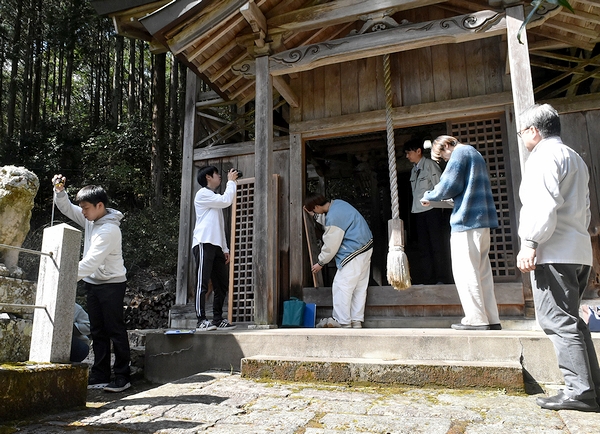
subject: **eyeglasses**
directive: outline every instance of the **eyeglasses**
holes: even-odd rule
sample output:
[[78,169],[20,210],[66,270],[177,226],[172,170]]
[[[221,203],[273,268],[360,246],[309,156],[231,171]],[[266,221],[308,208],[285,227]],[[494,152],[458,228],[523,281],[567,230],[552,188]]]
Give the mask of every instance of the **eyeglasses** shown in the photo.
[[528,127],[527,127],[523,129],[518,132],[517,133],[518,137],[521,138],[523,133],[524,132],[532,127],[530,126]]

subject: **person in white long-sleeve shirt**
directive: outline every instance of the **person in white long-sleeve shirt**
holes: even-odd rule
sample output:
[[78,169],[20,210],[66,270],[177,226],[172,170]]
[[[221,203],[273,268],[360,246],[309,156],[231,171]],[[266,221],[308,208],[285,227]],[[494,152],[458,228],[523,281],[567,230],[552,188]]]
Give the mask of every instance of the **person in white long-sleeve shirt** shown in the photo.
[[[120,224],[123,214],[115,209],[107,208],[108,196],[105,190],[100,186],[90,185],[80,189],[74,201],[79,205],[72,204],[63,188],[67,179],[61,175],[55,175],[52,180],[57,207],[65,216],[84,228],[84,245],[83,256],[78,265],[78,280],[84,280],[87,297],[87,306],[90,322],[90,329],[93,343],[94,361],[88,381],[88,388],[101,388],[110,392],[120,392],[130,387],[130,349],[128,335],[123,316],[123,304],[127,281],[122,252],[122,239]],[[116,359],[113,366],[114,380],[111,382],[111,341]]]
[[[197,180],[201,187],[196,194],[194,201],[196,220],[193,235],[192,252],[195,259],[197,278],[197,283],[195,309],[198,320],[196,327],[198,331],[209,331],[219,329],[233,329],[237,327],[223,318],[223,307],[228,290],[229,282],[229,251],[225,235],[223,209],[231,206],[235,197],[237,186],[238,171],[232,169],[227,173],[228,180],[224,194],[215,193],[221,184],[221,176],[215,166],[207,166],[200,169],[197,176]],[[212,281],[213,291],[213,316],[212,321],[207,320],[205,307],[209,281]]]
[[590,235],[588,231],[591,215],[588,183],[589,173],[587,165],[575,151],[563,143],[560,137],[561,126],[558,112],[548,104],[532,106],[521,115],[520,123],[525,127],[518,133],[530,154],[526,163],[519,193],[522,204],[518,233],[521,241],[521,249],[517,257],[517,266],[523,272],[530,272],[537,320],[554,345],[559,367],[564,378],[565,388],[556,395],[548,398],[537,398],[536,403],[543,408],[553,410],[564,410],[597,411],[600,400],[600,368],[588,326],[579,316],[580,301],[587,286],[593,258]]

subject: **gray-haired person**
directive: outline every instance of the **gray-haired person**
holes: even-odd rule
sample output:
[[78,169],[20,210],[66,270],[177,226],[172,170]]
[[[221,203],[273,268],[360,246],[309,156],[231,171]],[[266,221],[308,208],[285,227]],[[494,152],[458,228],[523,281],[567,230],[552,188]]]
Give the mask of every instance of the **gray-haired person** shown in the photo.
[[592,248],[588,229],[591,214],[588,184],[589,178],[588,168],[582,158],[572,149],[564,144],[560,137],[561,128],[558,113],[548,104],[532,106],[521,115],[520,120],[524,128],[517,132],[530,154],[526,163],[520,189],[522,206],[518,233],[521,241],[521,249],[517,257],[517,266],[523,272],[530,272],[536,313],[539,324],[554,345],[559,367],[564,377],[565,388],[556,395],[548,398],[537,398],[536,402],[542,409],[563,410],[597,411],[600,394],[600,369],[588,326],[579,316],[580,301],[587,285],[592,263]]

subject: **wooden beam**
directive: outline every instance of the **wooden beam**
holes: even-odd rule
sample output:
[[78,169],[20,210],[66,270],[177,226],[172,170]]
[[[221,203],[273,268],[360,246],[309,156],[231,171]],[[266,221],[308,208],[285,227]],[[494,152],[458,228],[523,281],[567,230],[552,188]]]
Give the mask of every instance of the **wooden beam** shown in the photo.
[[535,89],[536,93],[551,86],[552,85],[573,74],[575,71],[579,71],[583,73],[587,73],[584,68],[590,64],[594,64],[600,60],[600,55],[598,55],[593,58],[589,59],[582,59],[577,66],[569,71],[562,74],[547,81]]
[[[195,149],[193,159],[195,163],[202,161],[214,159],[233,157],[245,155],[254,155],[256,146],[255,141],[244,142],[232,143],[215,146]],[[290,149],[290,140],[288,135],[284,137],[278,137],[273,139],[273,151],[275,152]]]
[[266,18],[262,12],[254,2],[255,1],[250,0],[244,5],[240,8],[240,12],[246,20],[251,26],[252,30],[255,34],[262,32],[263,39],[267,32],[267,23]]
[[591,39],[597,39],[599,35],[597,31],[572,24],[566,23],[561,21],[553,20],[547,20],[543,27],[553,28],[554,29],[563,31],[578,36]]
[[[220,49],[214,54],[199,65],[198,64],[198,69],[202,71],[206,70],[207,68],[211,66],[232,49],[237,46],[235,39],[228,43]],[[197,58],[204,50],[204,46],[201,45],[190,51],[187,54],[188,59],[190,62]]]
[[505,34],[505,14],[492,11],[483,11],[452,18],[405,25],[392,29],[355,36],[351,36],[331,41],[298,48],[271,56],[271,74],[276,75],[292,72],[298,72],[326,65],[420,48],[447,43],[458,43]]
[[[304,71],[327,65],[386,54],[443,44],[464,42],[506,34],[506,18],[504,13],[487,10],[445,19],[403,25],[392,29],[334,40],[288,50],[271,56],[270,65],[270,72],[273,76]],[[253,63],[250,61],[232,66],[234,74],[253,75]],[[540,25],[560,8],[543,11],[543,15],[537,15],[532,25]]]
[[330,2],[285,13],[268,19],[267,24],[271,33],[279,31],[306,31],[359,20],[361,16],[380,12],[393,13],[418,7],[422,7],[443,2],[445,0],[371,0],[367,1],[361,0],[335,0]]
[[[289,217],[289,243],[290,247],[289,252],[289,258],[290,268],[289,272],[290,284],[290,296],[301,297],[304,271],[303,234],[303,188],[290,188],[289,195],[290,206]],[[306,168],[305,147],[301,134],[293,134],[289,136],[289,144],[290,148],[289,157],[289,186],[304,186],[306,183]]]
[[297,96],[293,90],[288,84],[283,77],[279,76],[275,76],[277,77],[273,77],[273,84],[282,97],[286,100],[291,107],[298,108],[299,106],[299,100]]
[[595,43],[583,41],[580,40],[571,36],[563,35],[545,28],[543,26],[531,30],[528,32],[534,35],[561,42],[567,44],[568,47],[572,47],[574,46],[586,50],[591,51],[595,47]]
[[540,101],[540,103],[550,103],[560,114],[578,112],[582,112],[596,110],[600,110],[600,94],[596,93],[594,94],[580,95],[576,96],[546,100],[546,99]]
[[[516,132],[527,126],[521,124],[519,116],[523,111],[531,106],[535,103],[530,64],[527,37],[527,30],[524,30],[521,39],[522,43],[518,42],[517,35],[524,21],[524,10],[522,5],[517,5],[506,9],[507,19],[507,32],[508,54],[510,69],[510,75],[513,99],[514,109],[516,116]],[[520,167],[510,167],[513,174],[524,173],[524,166],[529,153],[520,139],[518,140],[518,150]]]
[[187,305],[187,295],[188,291],[191,244],[192,227],[193,181],[193,160],[196,129],[196,113],[195,104],[197,96],[199,78],[192,70],[188,69],[186,77],[186,85],[185,108],[184,129],[182,163],[179,231],[176,294],[176,305]]
[[256,88],[255,137],[256,142],[255,151],[255,178],[253,270],[254,276],[254,313],[255,323],[263,325],[277,323],[271,303],[276,298],[277,286],[275,279],[275,262],[273,245],[277,242],[274,238],[275,228],[274,220],[277,212],[275,205],[277,201],[273,194],[274,189],[272,179],[274,163],[273,154],[273,91],[272,78],[269,72],[269,59],[267,55],[256,59]]
[[218,69],[216,73],[209,76],[210,81],[214,83],[222,76],[227,73],[230,72],[230,68],[234,65],[239,63],[245,59],[249,56],[248,52],[242,52],[241,54],[233,59],[225,65]]
[[221,88],[222,91],[225,91],[235,84],[241,79],[245,77],[239,76],[235,76],[233,79],[225,83]]
[[[581,10],[577,10],[573,13],[567,9],[563,8],[559,14],[559,16],[566,18],[574,19],[578,21],[582,21],[585,25],[587,23],[600,24],[600,16],[587,12]],[[600,4],[596,6],[600,7]]]
[[[512,96],[511,92],[498,93],[431,103],[427,103],[410,106],[393,108],[393,121],[395,129],[425,124],[444,122],[449,118],[456,119],[474,116],[480,114],[487,114],[504,111],[504,106],[512,103]],[[338,135],[342,136],[367,132],[385,130],[385,109],[373,111],[300,122],[290,124],[290,134],[297,133],[302,133],[303,139],[311,139]]]

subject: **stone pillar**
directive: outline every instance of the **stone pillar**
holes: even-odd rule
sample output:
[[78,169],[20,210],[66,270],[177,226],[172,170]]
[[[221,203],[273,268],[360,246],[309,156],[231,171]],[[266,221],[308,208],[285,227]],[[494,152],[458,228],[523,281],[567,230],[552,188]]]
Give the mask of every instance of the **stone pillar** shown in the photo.
[[39,308],[35,309],[29,360],[37,362],[69,363],[78,270],[78,263],[81,244],[81,231],[66,224],[60,224],[44,230],[41,253],[52,253],[52,257],[41,255],[37,287],[36,306],[46,306],[46,310]]

